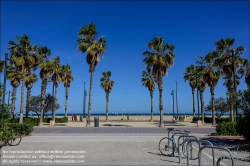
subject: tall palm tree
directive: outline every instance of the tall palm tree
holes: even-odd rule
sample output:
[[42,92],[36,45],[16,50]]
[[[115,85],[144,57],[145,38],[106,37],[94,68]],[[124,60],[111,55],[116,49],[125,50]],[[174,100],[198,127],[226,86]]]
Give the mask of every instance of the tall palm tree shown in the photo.
[[147,68],[147,71],[142,71],[142,78],[143,76],[142,81],[141,79],[143,85],[147,88],[148,88],[149,92],[150,92],[151,104],[151,115],[150,122],[153,122],[153,94],[155,87],[155,83],[153,82],[155,82],[153,73],[151,69],[152,68]]
[[214,90],[220,78],[221,73],[220,72],[220,71],[215,68],[214,61],[214,55],[212,55],[216,53],[217,52],[212,53],[208,53],[202,61],[204,61],[206,67],[205,68],[205,72],[203,76],[204,80],[208,85],[210,88],[211,97],[212,113],[212,125],[215,125],[216,121],[215,120],[215,107],[214,102],[215,98],[215,94]]
[[95,40],[95,36],[97,35],[97,31],[95,25],[92,23],[82,27],[81,28],[78,33],[79,37],[77,41],[78,47],[78,48],[81,52],[82,53],[87,53],[87,57],[86,58],[88,65],[89,63],[90,81],[89,100],[88,105],[88,116],[87,125],[85,126],[90,126],[91,104],[92,106],[92,91],[93,73],[95,72],[95,68],[98,63],[100,60],[100,55],[104,56],[104,53],[106,49],[106,41],[102,36]]
[[[237,68],[240,68],[241,65],[244,64],[245,59],[243,58],[242,57],[243,53],[245,50],[246,49],[242,46],[237,47],[236,49],[232,48],[235,42],[235,39],[231,38],[228,38],[224,39],[220,39],[219,41],[215,42],[217,55],[215,61],[215,65],[222,70],[225,79],[226,78],[227,79],[227,83],[224,85],[227,85],[228,89],[228,93],[230,94],[230,98],[232,98],[232,95],[235,90],[234,87],[237,86],[237,84],[234,86],[233,75],[236,74]],[[230,102],[230,113],[231,121],[235,120],[234,119],[233,113],[234,111],[234,103],[231,99]],[[234,54],[234,64],[235,72],[233,69],[232,64],[233,60],[232,58]]]
[[42,68],[41,69],[39,74],[41,79],[42,79],[41,92],[41,98],[40,115],[40,125],[42,125],[43,121],[44,106],[45,102],[46,96],[47,80],[51,77],[51,75],[53,72],[53,67],[52,69],[53,63],[50,61],[48,61],[48,57],[52,54],[51,53],[50,49],[44,46],[40,47],[37,50],[39,56],[42,57],[42,61],[39,63],[38,67]]
[[[14,70],[8,70],[7,75],[6,73],[6,78],[9,79],[12,86],[12,92],[11,97],[12,95],[11,100],[12,100],[11,105],[11,118],[14,118],[15,105],[16,97],[16,92],[17,88],[20,84],[21,75],[14,69]],[[9,69],[9,67],[7,68]]]
[[108,109],[109,95],[112,90],[112,89],[114,85],[114,81],[110,80],[111,75],[111,71],[106,71],[108,72],[102,72],[102,77],[100,79],[101,85],[100,85],[104,90],[106,94],[106,122],[108,122]]
[[69,92],[68,90],[71,85],[71,81],[75,80],[74,79],[72,72],[72,70],[71,70],[69,65],[67,64],[62,66],[62,71],[63,75],[62,76],[62,80],[64,84],[65,90],[65,99],[66,97],[65,104],[65,116],[67,116],[68,102],[68,96]]
[[205,110],[204,105],[204,98],[203,94],[206,88],[206,83],[204,79],[205,67],[206,66],[196,66],[196,70],[197,76],[198,77],[197,80],[198,89],[200,93],[201,108],[202,124],[204,124],[204,114]]
[[33,74],[26,75],[28,76],[25,78],[25,85],[27,89],[26,102],[26,117],[28,117],[28,113],[30,109],[29,106],[31,94],[31,90],[33,86],[34,83],[37,82],[38,79],[36,74],[33,73]]
[[[57,91],[59,83],[62,82],[62,66],[60,64],[60,58],[58,57],[56,57],[52,59],[53,69],[52,81],[53,81],[55,88],[55,95],[53,101],[54,102],[53,105],[53,117],[55,118],[57,102]],[[55,120],[54,118],[53,121]]]
[[184,75],[184,79],[185,81],[189,81],[189,84],[192,90],[192,94],[193,106],[193,117],[195,117],[195,101],[194,96],[195,88],[197,87],[196,80],[196,74],[195,67],[193,64],[191,65],[187,67],[186,67]]
[[147,45],[148,47],[151,51],[146,51],[142,53],[147,57],[142,61],[147,65],[147,68],[153,67],[153,73],[156,79],[156,81],[158,85],[159,92],[159,96],[160,120],[160,127],[164,127],[163,118],[163,104],[162,100],[163,82],[163,78],[167,73],[170,67],[174,64],[174,60],[175,56],[173,50],[174,52],[174,45],[170,44],[164,44],[164,39],[161,37],[154,37],[153,40],[149,41]]
[[17,41],[17,43],[13,42],[14,41],[9,41],[9,47],[11,58],[13,62],[18,69],[18,70],[22,77],[21,78],[21,99],[20,114],[19,123],[23,123],[23,119],[24,101],[24,85],[26,76],[27,76],[32,68],[33,68],[37,58],[36,55],[36,45],[31,45],[30,39],[28,36],[24,35],[20,36],[22,37],[16,37]]

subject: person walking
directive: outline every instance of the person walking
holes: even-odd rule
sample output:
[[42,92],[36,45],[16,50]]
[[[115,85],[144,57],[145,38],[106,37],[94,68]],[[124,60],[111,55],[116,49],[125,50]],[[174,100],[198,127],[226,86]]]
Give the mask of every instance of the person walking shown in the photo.
[[76,120],[75,119],[75,117],[73,113],[72,115],[72,121]]

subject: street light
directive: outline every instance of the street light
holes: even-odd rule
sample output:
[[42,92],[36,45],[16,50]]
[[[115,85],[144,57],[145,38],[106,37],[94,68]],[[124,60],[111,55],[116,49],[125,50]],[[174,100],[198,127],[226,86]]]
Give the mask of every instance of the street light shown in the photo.
[[175,120],[178,120],[178,105],[177,92],[177,81],[175,81],[176,83],[176,105],[177,115],[177,119]]
[[174,90],[172,90],[171,94],[173,97],[173,119],[174,117]]
[[197,94],[197,98],[198,112],[198,122],[200,120],[200,116],[199,103],[199,96],[198,83],[198,76],[196,73],[196,82]]

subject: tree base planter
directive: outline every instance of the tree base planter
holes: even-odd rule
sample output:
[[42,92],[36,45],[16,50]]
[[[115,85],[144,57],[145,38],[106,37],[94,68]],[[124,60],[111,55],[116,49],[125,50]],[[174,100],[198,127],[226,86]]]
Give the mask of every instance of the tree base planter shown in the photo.
[[54,127],[55,123],[53,120],[50,120],[50,127]]
[[198,120],[197,123],[197,127],[202,127],[202,123],[201,120]]

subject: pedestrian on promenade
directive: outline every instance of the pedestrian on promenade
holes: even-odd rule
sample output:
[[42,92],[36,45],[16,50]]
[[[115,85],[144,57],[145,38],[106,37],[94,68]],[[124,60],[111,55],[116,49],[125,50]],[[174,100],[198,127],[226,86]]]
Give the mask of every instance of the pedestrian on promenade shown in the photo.
[[75,119],[75,117],[73,113],[72,115],[72,121],[76,120]]

